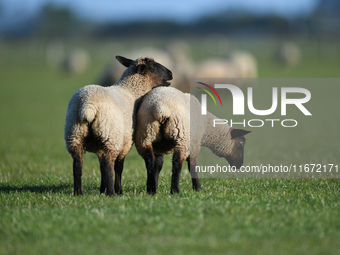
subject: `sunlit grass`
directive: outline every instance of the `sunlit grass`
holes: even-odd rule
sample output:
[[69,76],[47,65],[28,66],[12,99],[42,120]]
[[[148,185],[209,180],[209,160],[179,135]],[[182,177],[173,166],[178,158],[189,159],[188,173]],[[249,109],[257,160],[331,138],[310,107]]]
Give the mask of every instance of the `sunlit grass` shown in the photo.
[[[0,254],[147,254],[336,254],[340,248],[338,242],[340,235],[339,180],[332,179],[201,179],[202,189],[199,193],[191,190],[191,182],[186,165],[183,169],[180,185],[181,191],[179,195],[170,195],[171,156],[166,157],[164,169],[161,173],[158,193],[154,197],[146,194],[146,170],[143,162],[134,148],[127,157],[123,174],[123,195],[110,198],[99,194],[100,174],[97,158],[92,154],[85,154],[83,179],[84,197],[73,197],[72,161],[65,148],[63,134],[67,104],[73,93],[82,86],[93,83],[105,62],[94,55],[101,52],[100,45],[93,44],[91,53],[94,57],[91,70],[78,76],[68,76],[57,69],[48,69],[40,55],[35,59],[27,55],[21,62],[18,54],[24,54],[19,45],[7,48],[6,57],[15,59],[10,61],[0,60]],[[263,49],[255,47],[251,49],[259,57],[260,77],[338,77],[339,65],[335,57],[328,62],[312,54],[294,69],[284,69],[273,63],[268,53],[262,55]],[[275,150],[273,143],[258,133],[247,139],[245,163],[260,164],[259,158],[266,156],[281,164],[290,162],[289,154],[283,158],[287,161],[281,163],[283,151]],[[333,152],[325,156],[326,160],[338,162],[337,141],[313,141],[297,148],[304,157],[316,149],[323,154],[323,146],[333,146]],[[275,138],[285,151],[289,145],[287,134],[283,132]],[[320,126],[309,128],[304,135],[312,137],[319,132]],[[338,100],[338,95],[330,95],[329,100]],[[306,45],[305,53],[314,47]],[[300,139],[300,135],[296,133],[293,140]],[[113,50],[112,55],[120,54]],[[333,130],[337,127],[327,127]]]

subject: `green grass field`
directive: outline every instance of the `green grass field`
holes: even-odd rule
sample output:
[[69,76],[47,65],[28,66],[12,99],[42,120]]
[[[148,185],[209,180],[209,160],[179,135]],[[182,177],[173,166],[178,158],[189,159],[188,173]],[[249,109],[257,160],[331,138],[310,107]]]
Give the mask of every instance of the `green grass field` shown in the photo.
[[[42,49],[32,42],[1,45],[0,76],[0,254],[143,254],[338,254],[340,249],[338,241],[340,237],[340,181],[336,179],[201,179],[202,191],[196,192],[191,191],[191,182],[186,165],[182,172],[180,195],[170,195],[171,157],[167,157],[160,178],[160,184],[157,196],[146,195],[146,172],[144,163],[134,148],[127,156],[123,176],[123,195],[109,198],[99,194],[100,176],[99,165],[94,154],[86,153],[84,161],[83,179],[84,197],[73,197],[72,161],[65,148],[63,137],[63,131],[68,101],[76,90],[85,85],[93,83],[109,59],[108,49],[113,57],[125,47],[117,45],[83,44],[91,50],[92,66],[87,73],[76,76],[69,76],[55,69],[48,68],[44,61]],[[303,61],[295,68],[283,68],[272,62],[270,50],[274,48],[273,42],[257,42],[241,45],[258,56],[260,77],[339,77],[340,55],[320,53],[317,42],[302,43]],[[340,152],[338,147],[339,135],[333,137],[340,122],[339,114],[332,117],[331,126],[320,139],[316,139],[321,126],[311,127],[303,135],[295,134],[294,141],[307,137],[311,138],[310,143],[295,148],[305,159],[314,148],[325,160],[339,163]],[[282,164],[291,163],[288,157],[282,163],[279,155],[290,150],[289,134],[284,133],[273,141],[257,135],[248,136],[245,151],[245,164],[259,164],[259,157],[272,158]],[[332,94],[327,98],[337,108],[338,94]],[[195,49],[197,60],[205,55],[198,44]],[[332,153],[322,154],[330,148]],[[314,110],[319,102],[315,100]],[[261,140],[261,148],[257,147]]]

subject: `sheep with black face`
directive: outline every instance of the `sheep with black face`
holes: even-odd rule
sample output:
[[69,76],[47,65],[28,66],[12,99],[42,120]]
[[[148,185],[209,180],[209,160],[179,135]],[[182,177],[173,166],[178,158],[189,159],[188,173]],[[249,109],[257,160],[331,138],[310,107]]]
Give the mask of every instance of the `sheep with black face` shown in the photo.
[[[208,112],[203,117],[201,114],[201,106],[197,98],[189,94],[186,94],[174,88],[168,87],[160,87],[152,90],[145,96],[137,113],[137,126],[134,140],[138,152],[144,158],[147,170],[147,192],[155,195],[158,184],[158,179],[163,163],[163,155],[169,154],[173,154],[171,193],[179,193],[179,177],[184,161],[188,161],[188,166],[192,176],[193,190],[199,190],[201,186],[195,170],[197,163],[197,159],[201,146],[208,147],[216,155],[224,158],[233,166],[240,168],[243,163],[245,139],[244,136],[250,132],[240,129],[233,128],[228,125],[218,125],[214,128],[212,124],[217,117]],[[190,118],[196,119],[196,125],[190,126]]]
[[[74,195],[82,195],[82,180],[83,152],[86,151],[96,153],[100,163],[101,181],[100,192],[110,196],[115,194],[122,194],[121,181],[121,177],[125,157],[132,147],[135,124],[133,119],[136,102],[154,87],[159,86],[170,86],[168,81],[172,79],[172,74],[170,70],[150,58],[139,58],[135,60],[128,59],[120,56],[116,56],[117,60],[127,68],[117,82],[113,85],[109,87],[104,87],[97,85],[89,85],[80,89],[74,94],[69,103],[66,116],[65,135],[66,147],[73,159],[74,191]],[[115,171],[115,183],[113,186],[113,167]]]

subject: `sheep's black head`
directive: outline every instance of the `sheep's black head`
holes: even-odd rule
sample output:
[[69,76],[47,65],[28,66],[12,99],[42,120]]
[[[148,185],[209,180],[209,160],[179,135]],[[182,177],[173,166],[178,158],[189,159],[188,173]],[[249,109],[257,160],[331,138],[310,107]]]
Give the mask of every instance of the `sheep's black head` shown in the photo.
[[236,168],[240,168],[243,164],[244,152],[244,148],[246,140],[244,136],[252,131],[241,130],[243,129],[241,129],[231,128],[231,129],[230,133],[232,142],[231,147],[232,145],[231,153],[227,156],[226,157],[227,160],[231,166],[235,166]]
[[138,74],[143,76],[152,87],[161,86],[169,86],[170,84],[169,80],[172,80],[172,72],[168,69],[151,58],[145,57],[147,58],[139,58],[135,60],[130,59],[120,56],[116,56],[116,59],[123,65],[132,71],[132,73]]

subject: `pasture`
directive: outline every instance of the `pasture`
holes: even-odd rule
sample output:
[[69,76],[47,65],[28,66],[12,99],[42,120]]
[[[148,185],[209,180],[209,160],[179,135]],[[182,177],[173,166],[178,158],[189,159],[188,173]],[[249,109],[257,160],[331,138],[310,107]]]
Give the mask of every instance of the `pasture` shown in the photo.
[[[242,179],[201,179],[202,191],[192,192],[190,178],[186,164],[182,170],[179,195],[170,195],[171,157],[167,156],[161,173],[158,194],[150,197],[146,192],[146,172],[144,162],[133,147],[126,159],[122,180],[123,195],[109,198],[99,194],[100,178],[99,164],[95,155],[87,153],[84,158],[83,181],[84,197],[73,197],[72,159],[65,149],[63,134],[67,104],[74,92],[82,86],[94,83],[104,67],[110,59],[133,46],[126,42],[74,42],[67,46],[79,45],[89,50],[92,60],[91,68],[81,75],[68,75],[55,68],[47,67],[44,56],[45,43],[28,41],[12,43],[4,42],[0,46],[0,254],[113,254],[319,254],[339,254],[340,222],[340,183],[338,179]],[[327,42],[326,48],[318,41],[301,41],[302,61],[295,68],[283,68],[273,62],[271,53],[276,44],[270,39],[250,42],[231,42],[231,47],[241,47],[254,53],[258,60],[260,77],[324,77],[340,77],[340,50],[335,42]],[[272,140],[248,134],[245,150],[245,164],[258,164],[258,155],[264,158],[274,158],[290,150],[288,134],[284,133],[275,140],[281,145],[276,149]],[[339,113],[330,120],[331,128],[326,125],[322,143],[314,139],[320,127],[309,127],[310,143],[301,147],[301,156],[308,158],[309,149],[316,148],[322,154],[324,150],[319,146],[330,146],[333,152],[325,156],[328,161],[339,163],[339,136],[327,136],[327,128],[338,129],[340,122]],[[192,54],[196,61],[208,55],[203,45],[196,42]],[[340,93],[333,93],[327,99],[337,107]],[[142,45],[158,46],[163,42],[143,41]],[[321,102],[314,100],[314,109]],[[276,162],[282,164],[291,163],[287,157],[286,162]],[[300,141],[298,133],[293,139]]]

